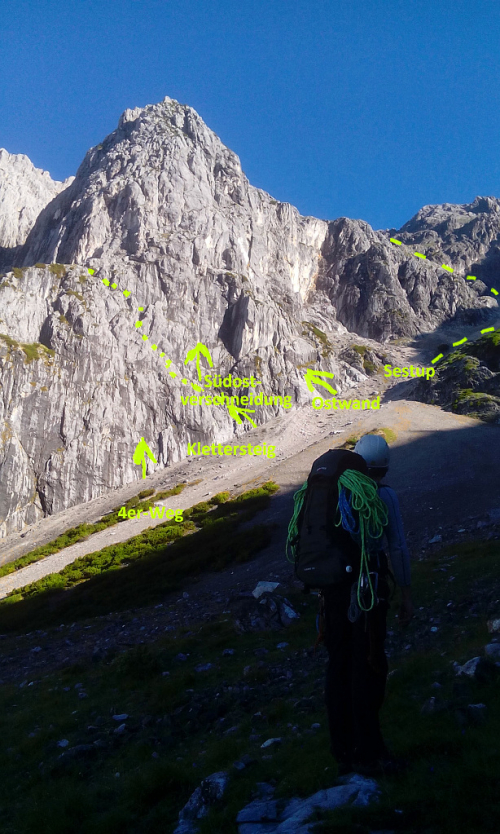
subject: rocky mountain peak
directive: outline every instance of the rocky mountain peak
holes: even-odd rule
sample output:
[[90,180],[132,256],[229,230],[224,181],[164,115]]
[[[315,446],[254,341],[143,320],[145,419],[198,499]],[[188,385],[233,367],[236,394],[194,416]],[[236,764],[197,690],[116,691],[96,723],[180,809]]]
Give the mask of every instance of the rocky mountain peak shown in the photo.
[[[81,262],[91,258],[141,256],[152,246],[158,246],[175,230],[198,237],[205,232],[205,216],[210,208],[226,214],[234,211],[235,204],[253,210],[249,184],[242,172],[239,160],[204,123],[193,109],[168,98],[159,104],[125,111],[120,118],[117,129],[88,152],[76,175],[72,188],[44,212],[28,241],[23,256],[24,266],[38,261]],[[235,267],[225,247],[216,256],[229,268]],[[198,251],[202,243],[194,240],[193,245]]]
[[[391,231],[375,231],[366,222],[343,217],[330,221],[301,216],[297,209],[250,185],[239,161],[193,109],[167,97],[161,103],[124,111],[116,130],[88,151],[72,182],[43,207],[24,244],[4,251],[4,262],[14,267],[0,283],[3,320],[0,327],[0,370],[4,394],[0,405],[0,535],[37,518],[93,498],[139,477],[132,458],[138,439],[147,437],[160,467],[184,458],[188,442],[219,442],[244,435],[249,425],[235,422],[227,409],[181,403],[182,380],[187,352],[200,342],[208,348],[217,372],[244,378],[256,374],[264,392],[310,408],[311,393],[304,380],[305,367],[333,373],[339,393],[368,377],[342,358],[351,333],[381,342],[430,330],[465,311],[480,317],[497,304],[482,281],[465,282],[464,272],[494,261],[500,218],[494,202],[426,207],[397,235],[405,244],[428,243],[429,261],[419,261],[408,246],[398,247],[390,242]],[[256,408],[252,418],[258,426],[284,413],[276,402]],[[456,268],[453,277],[441,269],[442,256]],[[454,217],[470,217],[469,225],[458,231]],[[141,332],[149,341],[142,341],[135,326],[139,308]]]

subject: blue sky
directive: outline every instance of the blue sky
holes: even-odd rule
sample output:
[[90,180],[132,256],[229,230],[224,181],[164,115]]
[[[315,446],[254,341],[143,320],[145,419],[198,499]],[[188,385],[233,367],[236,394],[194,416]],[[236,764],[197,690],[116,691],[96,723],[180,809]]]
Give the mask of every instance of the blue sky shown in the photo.
[[113,130],[123,109],[159,102],[167,95],[193,107],[226,144],[237,153],[251,183],[296,206],[301,213],[327,219],[345,216],[366,220],[375,228],[398,228],[425,204],[470,202],[478,195],[500,197],[500,7],[497,0],[251,0],[241,3],[229,0],[2,0],[0,31],[2,47],[0,75],[0,145],[12,153],[24,153],[58,180],[75,173],[87,149]]

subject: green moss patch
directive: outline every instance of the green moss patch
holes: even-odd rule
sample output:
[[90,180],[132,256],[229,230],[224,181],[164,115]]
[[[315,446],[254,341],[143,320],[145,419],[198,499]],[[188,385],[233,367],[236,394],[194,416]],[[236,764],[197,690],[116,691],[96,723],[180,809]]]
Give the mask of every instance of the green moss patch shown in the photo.
[[76,291],[70,290],[66,290],[67,295],[76,297],[80,302],[84,302],[84,298],[82,294]]
[[333,352],[333,346],[324,332],[310,322],[304,321],[301,324],[307,328],[301,335],[311,338],[311,334],[323,345],[322,355],[325,359]]
[[65,265],[61,264],[54,263],[49,266],[49,271],[53,274],[57,276],[58,278],[62,278],[66,276],[67,272],[67,268]]
[[9,349],[9,353],[18,349],[21,349],[25,355],[25,364],[42,359],[46,360],[55,356],[55,351],[39,343],[19,343],[6,334],[0,334],[0,339],[6,344]]

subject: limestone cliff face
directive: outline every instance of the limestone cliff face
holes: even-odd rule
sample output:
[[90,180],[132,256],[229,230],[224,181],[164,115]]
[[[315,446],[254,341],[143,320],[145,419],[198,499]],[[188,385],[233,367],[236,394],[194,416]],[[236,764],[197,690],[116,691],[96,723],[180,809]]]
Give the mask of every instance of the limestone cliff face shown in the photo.
[[[188,441],[217,442],[244,434],[250,423],[237,424],[225,408],[182,405],[180,397],[193,392],[181,379],[197,379],[194,366],[185,367],[186,353],[200,341],[210,349],[216,371],[243,377],[254,374],[265,393],[290,396],[298,405],[312,398],[303,380],[306,366],[333,372],[339,393],[363,377],[362,372],[335,355],[331,341],[341,342],[349,330],[382,341],[431,329],[461,308],[478,311],[497,302],[480,296],[485,284],[470,285],[406,254],[389,242],[390,232],[376,232],[365,223],[344,218],[330,222],[301,216],[296,209],[249,185],[238,160],[192,109],[167,98],[161,104],[124,112],[117,129],[87,154],[73,181],[44,207],[22,248],[12,250],[10,263],[17,265],[0,283],[0,507],[0,536],[45,513],[52,513],[141,477],[131,455],[141,436],[146,439],[161,466],[184,457]],[[257,407],[251,417],[258,425],[284,410],[278,406]],[[498,222],[490,206],[484,213]]]
[[26,239],[42,209],[58,194],[72,183],[73,176],[62,182],[52,180],[48,172],[36,168],[25,154],[11,154],[0,148],[0,260],[8,254],[7,250],[24,244]]

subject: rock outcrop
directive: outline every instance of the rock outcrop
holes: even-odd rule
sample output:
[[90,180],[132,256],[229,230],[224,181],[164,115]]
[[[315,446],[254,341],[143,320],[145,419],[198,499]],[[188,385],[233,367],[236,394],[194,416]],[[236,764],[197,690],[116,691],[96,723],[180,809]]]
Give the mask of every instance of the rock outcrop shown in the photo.
[[[243,435],[250,423],[236,423],[226,408],[181,404],[181,396],[193,391],[182,383],[184,375],[198,379],[185,365],[187,352],[202,342],[210,351],[215,371],[243,378],[254,374],[266,395],[289,396],[294,406],[309,402],[311,395],[303,379],[306,367],[334,373],[338,393],[366,377],[373,362],[364,363],[364,373],[336,354],[333,346],[351,331],[381,342],[431,329],[462,311],[480,315],[497,301],[485,295],[485,283],[466,284],[461,273],[472,259],[487,258],[500,217],[495,204],[476,202],[481,223],[490,230],[479,246],[464,246],[455,275],[449,275],[430,262],[422,263],[389,242],[389,232],[374,231],[367,223],[341,218],[332,222],[301,216],[295,208],[250,185],[235,154],[229,150],[192,109],[167,98],[160,104],[125,111],[116,130],[87,154],[73,181],[43,208],[24,245],[11,250],[4,260],[14,267],[0,283],[0,374],[0,535],[140,477],[132,458],[135,445],[144,436],[161,467],[185,456],[189,441],[218,442]],[[282,405],[257,406],[251,416],[257,425],[282,412]],[[247,394],[241,387],[223,393]]]
[[[237,815],[238,830],[239,834],[312,834],[316,823],[308,822],[317,811],[330,811],[348,805],[355,807],[365,807],[378,801],[381,791],[375,780],[365,778],[356,773],[340,777],[336,786],[319,791],[307,798],[273,799],[274,787],[266,783],[256,783],[256,798],[244,807]],[[220,805],[230,780],[229,774],[223,770],[207,777],[195,791],[179,814],[179,822],[173,834],[196,834],[199,830],[199,821],[206,817],[212,807]]]
[[467,342],[444,357],[436,367],[436,376],[428,381],[419,380],[415,385],[412,396],[420,401],[438,405],[446,410],[468,415],[492,423],[500,424],[500,334],[496,331],[484,335],[475,342]]
[[26,239],[41,211],[53,198],[70,185],[74,178],[72,176],[63,182],[52,180],[49,173],[35,167],[25,154],[10,154],[4,149],[0,149],[0,266],[4,266],[8,255],[11,261],[18,247],[25,243]]

